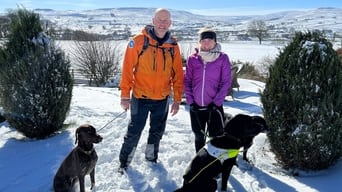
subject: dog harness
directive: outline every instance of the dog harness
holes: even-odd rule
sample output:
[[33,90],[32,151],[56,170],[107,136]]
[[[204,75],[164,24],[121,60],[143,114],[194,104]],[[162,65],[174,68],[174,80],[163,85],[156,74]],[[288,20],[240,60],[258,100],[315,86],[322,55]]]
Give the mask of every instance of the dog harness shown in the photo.
[[189,184],[190,183],[207,168],[218,160],[219,160],[222,165],[224,161],[228,159],[237,157],[238,153],[239,153],[239,149],[224,149],[213,146],[209,141],[205,147],[204,147],[210,156],[214,157],[215,159],[204,167],[193,177],[189,180]]
[[220,160],[221,164],[226,160],[232,158],[236,157],[238,155],[239,151],[239,149],[224,149],[213,146],[209,141],[205,147],[205,148],[209,154],[210,155],[214,157],[219,160]]

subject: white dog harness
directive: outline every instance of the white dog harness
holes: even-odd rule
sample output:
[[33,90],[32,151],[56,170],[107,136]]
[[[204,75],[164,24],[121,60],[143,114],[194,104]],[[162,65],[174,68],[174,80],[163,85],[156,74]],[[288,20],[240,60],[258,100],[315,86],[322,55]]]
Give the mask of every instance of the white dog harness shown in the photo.
[[239,152],[239,149],[224,149],[213,146],[209,141],[205,147],[205,148],[209,154],[210,155],[220,160],[221,164],[226,160],[230,158],[233,158],[237,156]]
[[190,183],[202,172],[207,168],[218,160],[220,160],[221,165],[226,159],[233,158],[237,156],[239,152],[239,149],[224,149],[213,146],[209,141],[204,147],[207,151],[209,155],[214,157],[217,158],[205,166],[194,176],[189,180],[189,184]]

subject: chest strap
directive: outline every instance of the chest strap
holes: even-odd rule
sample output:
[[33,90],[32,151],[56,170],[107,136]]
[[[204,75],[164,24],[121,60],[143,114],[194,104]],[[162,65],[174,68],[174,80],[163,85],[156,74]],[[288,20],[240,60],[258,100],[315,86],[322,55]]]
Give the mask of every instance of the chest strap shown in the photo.
[[209,154],[217,159],[219,159],[222,164],[225,160],[232,158],[235,158],[238,154],[239,153],[239,149],[224,149],[213,146],[209,141],[205,147],[205,148]]

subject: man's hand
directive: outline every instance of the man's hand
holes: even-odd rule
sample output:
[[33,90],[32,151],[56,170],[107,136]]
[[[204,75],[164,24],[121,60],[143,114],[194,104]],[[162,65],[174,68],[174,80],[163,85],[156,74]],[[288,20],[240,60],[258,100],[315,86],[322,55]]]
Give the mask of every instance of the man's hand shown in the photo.
[[170,112],[172,116],[173,116],[178,113],[179,109],[180,102],[174,102],[171,107],[171,111]]
[[130,105],[130,99],[121,99],[121,103],[120,104],[123,110],[124,109],[126,111],[129,109]]

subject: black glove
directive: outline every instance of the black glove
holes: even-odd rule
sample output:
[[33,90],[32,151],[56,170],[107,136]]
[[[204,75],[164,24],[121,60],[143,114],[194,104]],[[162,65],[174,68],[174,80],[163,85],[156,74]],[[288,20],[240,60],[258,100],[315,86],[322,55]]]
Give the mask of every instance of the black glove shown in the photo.
[[196,112],[199,110],[199,106],[195,103],[191,103],[193,104],[190,104],[190,110]]
[[208,110],[211,111],[215,111],[219,108],[216,104],[212,102],[212,104],[211,102],[208,106]]

